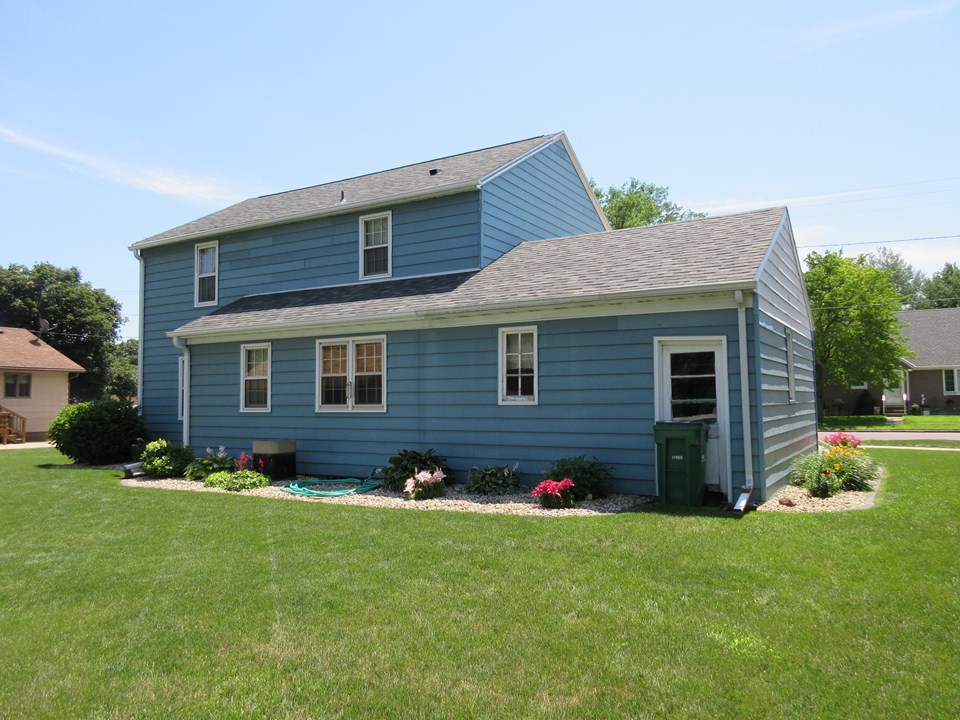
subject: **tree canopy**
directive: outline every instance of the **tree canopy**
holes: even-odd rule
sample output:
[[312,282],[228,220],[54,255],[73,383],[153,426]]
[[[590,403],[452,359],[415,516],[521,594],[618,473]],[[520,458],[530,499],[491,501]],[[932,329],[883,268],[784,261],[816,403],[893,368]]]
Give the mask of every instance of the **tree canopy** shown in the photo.
[[900,254],[881,246],[877,251],[867,256],[867,263],[874,267],[888,272],[891,281],[901,294],[903,306],[908,308],[921,307],[923,302],[924,287],[928,281],[925,275],[911,265]]
[[828,252],[823,255],[813,252],[806,257],[807,270],[804,277],[811,303],[814,321],[814,347],[818,387],[837,383],[848,387],[863,382],[878,386],[887,386],[896,383],[900,368],[899,358],[913,355],[901,331],[902,323],[897,314],[902,308],[900,291],[890,280],[890,272],[873,267],[864,256],[849,259],[840,253]]
[[919,306],[926,308],[960,307],[960,267],[955,263],[948,262],[925,283],[923,290],[923,297]]
[[38,331],[40,318],[50,322],[50,331],[43,334],[44,341],[85,368],[86,372],[71,382],[71,395],[77,399],[86,400],[100,398],[107,381],[108,361],[121,324],[120,303],[105,292],[82,281],[80,272],[75,266],[64,270],[49,263],[37,263],[31,268],[15,264],[0,269],[0,326],[18,327]]
[[619,187],[613,186],[603,190],[591,177],[590,184],[612,228],[617,229],[642,226],[704,217],[705,213],[699,213],[687,210],[669,200],[669,188],[639,181],[633,178]]

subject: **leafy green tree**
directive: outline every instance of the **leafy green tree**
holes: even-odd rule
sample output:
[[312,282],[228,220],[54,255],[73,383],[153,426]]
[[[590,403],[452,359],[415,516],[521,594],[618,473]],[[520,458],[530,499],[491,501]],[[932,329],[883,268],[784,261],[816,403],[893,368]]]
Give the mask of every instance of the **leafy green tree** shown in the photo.
[[101,397],[107,381],[108,358],[123,319],[120,313],[121,304],[105,292],[82,281],[80,271],[75,267],[63,269],[48,263],[37,263],[31,268],[15,264],[0,269],[0,325],[38,330],[40,318],[49,322],[51,329],[43,334],[43,340],[85,368],[86,372],[71,382],[71,396],[81,400],[91,400]]
[[888,272],[892,283],[896,286],[902,297],[903,306],[907,308],[921,307],[923,303],[923,292],[928,279],[921,271],[917,270],[911,265],[898,253],[892,251],[885,247],[880,247],[877,251],[867,256],[867,261],[871,266]]
[[848,387],[863,382],[878,386],[894,385],[899,375],[901,357],[913,356],[901,331],[903,326],[897,314],[901,309],[901,293],[890,280],[889,272],[872,266],[863,255],[853,258],[843,257],[842,253],[828,252],[822,255],[814,252],[807,256],[804,278],[811,303],[814,322],[814,346],[817,385],[821,396],[826,385],[837,383]]
[[138,340],[134,339],[129,339],[111,346],[107,362],[107,373],[105,394],[122,399],[134,398],[137,394]]
[[590,184],[612,228],[617,229],[642,226],[705,217],[705,214],[687,210],[669,200],[669,188],[631,178],[620,187],[612,186],[606,189],[600,188],[592,178]]
[[955,263],[947,263],[927,281],[923,289],[923,299],[920,307],[931,308],[960,307],[960,267]]

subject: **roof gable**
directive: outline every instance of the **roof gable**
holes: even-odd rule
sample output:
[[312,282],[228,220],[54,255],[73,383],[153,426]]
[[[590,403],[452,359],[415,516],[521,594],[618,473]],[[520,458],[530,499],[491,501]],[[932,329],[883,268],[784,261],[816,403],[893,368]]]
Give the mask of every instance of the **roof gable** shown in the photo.
[[655,298],[755,287],[755,277],[785,213],[782,207],[748,213],[521,243],[479,272],[465,273],[250,296],[176,329],[171,335],[200,336],[283,327],[316,327],[360,320],[381,320],[386,327],[392,319],[444,315],[529,306],[610,301],[631,298]]
[[931,369],[960,367],[960,346],[957,342],[957,338],[960,333],[960,307],[903,311],[897,314],[904,323],[902,332],[916,356],[906,361],[910,367]]
[[38,338],[30,331],[22,328],[2,327],[0,331],[0,368],[11,370],[24,370],[78,372],[85,372],[84,368]]
[[133,244],[131,250],[211,236],[223,233],[298,221],[320,216],[360,210],[376,205],[475,190],[484,180],[519,161],[528,154],[564,136],[558,133],[418,163],[388,170],[300,189],[252,198]]

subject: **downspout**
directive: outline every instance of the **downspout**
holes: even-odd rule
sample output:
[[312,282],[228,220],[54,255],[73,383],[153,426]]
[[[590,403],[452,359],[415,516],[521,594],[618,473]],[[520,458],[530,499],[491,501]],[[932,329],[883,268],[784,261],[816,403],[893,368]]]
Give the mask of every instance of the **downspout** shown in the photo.
[[191,360],[190,349],[185,339],[175,335],[172,339],[174,347],[183,352],[184,356],[183,385],[183,415],[182,419],[183,427],[183,434],[182,441],[184,445],[190,445],[190,409],[191,405],[190,396],[191,383],[190,379],[191,373]]
[[735,299],[738,311],[739,351],[741,391],[741,403],[743,434],[743,449],[745,469],[745,482],[740,495],[734,506],[734,510],[741,512],[745,510],[753,489],[754,481],[752,447],[752,436],[749,391],[749,373],[746,316],[743,291],[735,290]]
[[145,266],[141,251],[136,248],[133,253],[139,264],[138,333],[137,394],[137,404],[142,407],[143,399],[143,363],[144,341],[144,299],[145,277]]

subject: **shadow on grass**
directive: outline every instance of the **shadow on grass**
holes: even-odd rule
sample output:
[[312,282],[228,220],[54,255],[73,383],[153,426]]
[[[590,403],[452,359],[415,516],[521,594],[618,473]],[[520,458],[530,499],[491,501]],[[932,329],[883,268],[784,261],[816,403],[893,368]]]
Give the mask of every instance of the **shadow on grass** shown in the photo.
[[718,517],[738,520],[746,514],[727,509],[725,505],[721,506],[685,506],[664,504],[657,501],[637,506],[625,512],[648,513],[677,516]]

